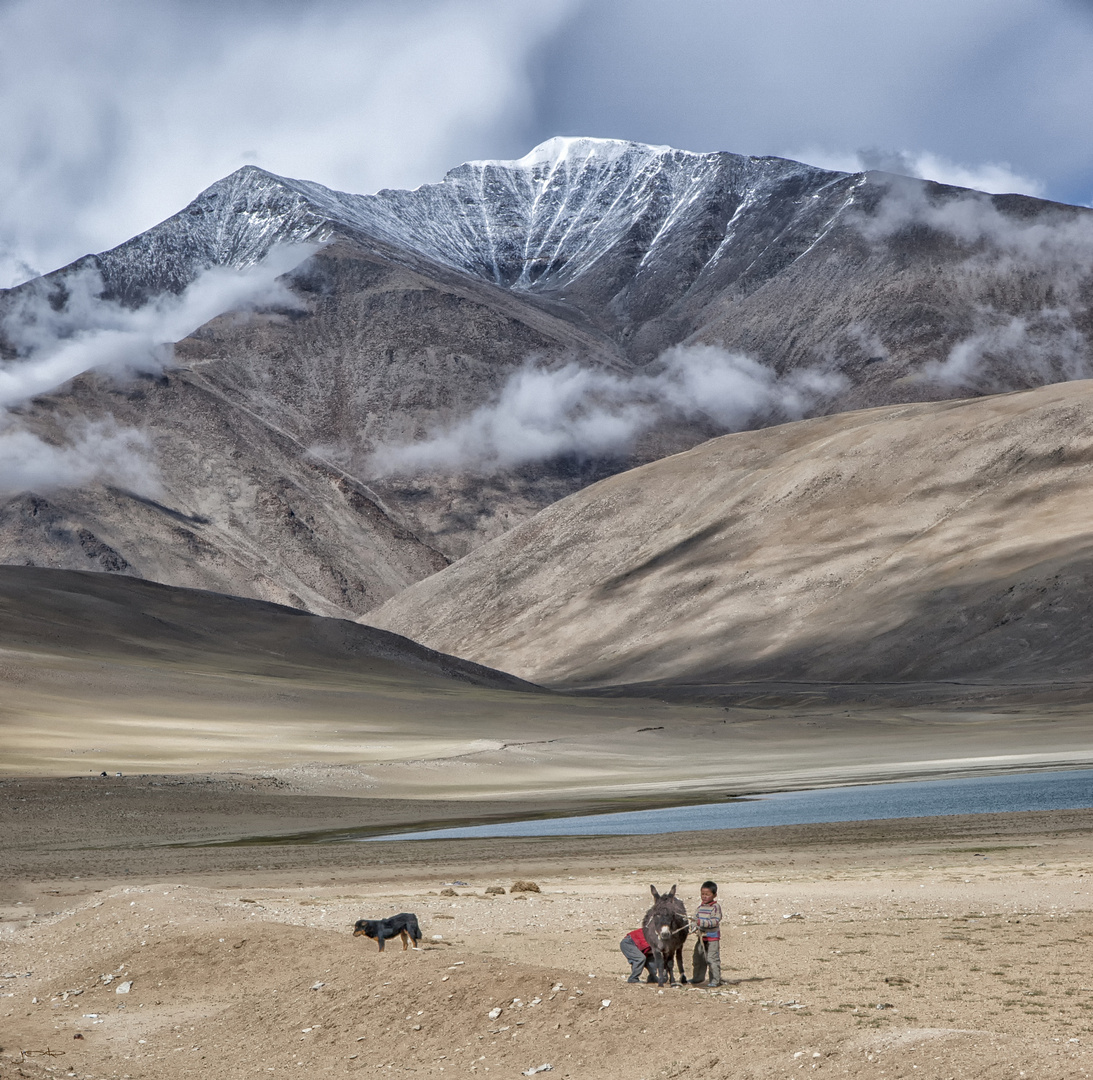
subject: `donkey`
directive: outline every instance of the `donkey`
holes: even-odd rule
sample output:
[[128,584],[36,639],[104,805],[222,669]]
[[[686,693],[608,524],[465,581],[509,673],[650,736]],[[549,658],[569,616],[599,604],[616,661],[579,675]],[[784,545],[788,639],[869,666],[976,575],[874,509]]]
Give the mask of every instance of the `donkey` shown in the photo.
[[[651,947],[658,983],[663,986],[669,979],[674,987],[687,982],[683,965],[683,948],[688,932],[688,919],[684,903],[676,897],[676,884],[664,895],[659,894],[655,886],[650,885],[654,903],[643,919],[643,930],[646,940]],[[678,969],[679,981],[673,975],[673,958]]]

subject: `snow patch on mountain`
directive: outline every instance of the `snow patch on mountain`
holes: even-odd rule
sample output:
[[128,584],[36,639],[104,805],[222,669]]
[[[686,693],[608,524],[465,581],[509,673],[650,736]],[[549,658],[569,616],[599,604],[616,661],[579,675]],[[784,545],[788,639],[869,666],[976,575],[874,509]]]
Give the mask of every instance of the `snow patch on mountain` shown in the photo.
[[552,138],[515,161],[471,161],[452,170],[439,183],[362,195],[338,192],[317,183],[276,176],[254,166],[246,166],[208,188],[178,214],[119,247],[90,258],[99,268],[116,298],[136,304],[161,291],[180,292],[202,270],[214,265],[242,268],[258,264],[275,245],[326,241],[341,231],[385,243],[391,256],[414,255],[508,288],[563,296],[566,288],[606,259],[619,289],[663,256],[676,261],[681,251],[704,251],[689,276],[695,278],[710,258],[719,258],[744,218],[789,186],[795,194],[813,194],[845,176],[792,161],[718,153],[704,154],[610,139]]

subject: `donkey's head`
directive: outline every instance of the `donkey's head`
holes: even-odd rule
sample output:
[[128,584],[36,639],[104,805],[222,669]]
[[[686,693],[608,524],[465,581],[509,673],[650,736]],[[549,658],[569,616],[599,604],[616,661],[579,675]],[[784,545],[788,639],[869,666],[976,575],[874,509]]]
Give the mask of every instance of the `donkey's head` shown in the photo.
[[681,901],[676,898],[676,884],[665,894],[659,893],[655,886],[649,886],[655,903],[646,914],[643,927],[647,942],[662,952],[668,952],[681,946],[686,934],[687,924],[685,910]]

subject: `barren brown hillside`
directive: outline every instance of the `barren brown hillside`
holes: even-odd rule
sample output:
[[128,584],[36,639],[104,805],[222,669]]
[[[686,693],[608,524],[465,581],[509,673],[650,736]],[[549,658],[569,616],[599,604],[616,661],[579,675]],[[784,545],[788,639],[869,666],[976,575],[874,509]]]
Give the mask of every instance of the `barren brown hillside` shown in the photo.
[[1090,596],[1093,584],[1093,382],[1085,381],[976,400],[895,406],[816,419],[717,439],[686,452],[610,478],[549,507],[527,523],[406,591],[369,616],[369,621],[440,649],[543,683],[574,686],[723,684],[741,680],[860,682],[956,680],[1019,681],[1083,680],[1090,672]]

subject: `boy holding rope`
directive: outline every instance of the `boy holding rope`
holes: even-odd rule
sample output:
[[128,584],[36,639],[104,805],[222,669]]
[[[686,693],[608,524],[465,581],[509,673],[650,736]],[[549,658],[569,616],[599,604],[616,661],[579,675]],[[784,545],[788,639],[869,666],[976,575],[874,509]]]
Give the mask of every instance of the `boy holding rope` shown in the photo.
[[695,912],[693,918],[696,928],[696,942],[693,955],[693,966],[692,983],[698,985],[708,978],[704,985],[708,988],[719,987],[721,980],[720,955],[720,924],[723,915],[717,898],[717,883],[707,880],[701,885],[700,896],[701,901]]

